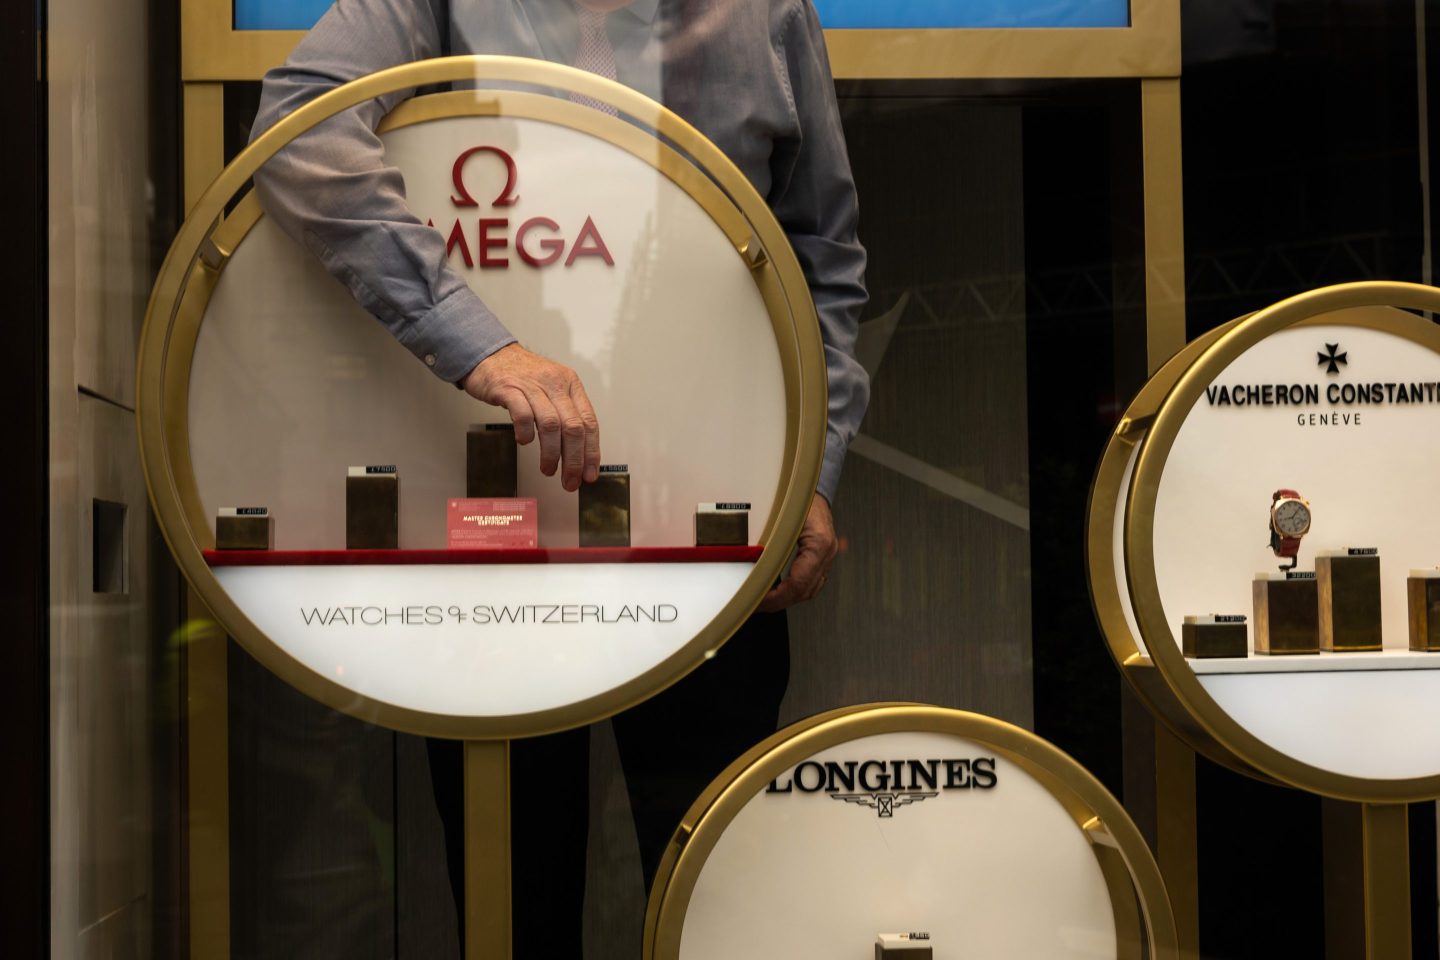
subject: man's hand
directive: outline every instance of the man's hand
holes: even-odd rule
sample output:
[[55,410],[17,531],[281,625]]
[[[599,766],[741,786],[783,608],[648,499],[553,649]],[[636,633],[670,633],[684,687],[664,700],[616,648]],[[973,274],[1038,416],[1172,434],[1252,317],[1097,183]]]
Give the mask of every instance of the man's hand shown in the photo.
[[601,459],[598,420],[577,374],[572,370],[513,343],[495,352],[475,367],[463,382],[463,387],[473,398],[507,409],[514,424],[517,443],[524,445],[539,437],[542,473],[552,477],[560,466],[562,487],[568,491],[578,490],[581,481],[595,482]]
[[774,612],[811,599],[823,588],[830,568],[838,552],[838,545],[829,502],[817,492],[813,498],[797,546],[797,552],[786,577],[764,597],[759,607],[761,612]]

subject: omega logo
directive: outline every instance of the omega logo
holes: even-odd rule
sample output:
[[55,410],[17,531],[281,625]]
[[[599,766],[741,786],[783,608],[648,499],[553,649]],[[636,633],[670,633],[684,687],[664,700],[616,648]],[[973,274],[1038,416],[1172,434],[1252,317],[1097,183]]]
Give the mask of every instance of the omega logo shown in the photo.
[[[567,269],[583,258],[596,258],[613,268],[614,260],[593,218],[587,215],[572,240],[568,239],[560,223],[550,217],[536,216],[521,221],[513,235],[513,250],[523,263],[533,268],[544,268],[562,262]],[[475,222],[473,247],[467,231],[468,222],[457,216],[448,234],[446,245],[447,258],[453,258],[457,251],[466,268],[507,269],[511,263],[508,252],[512,247],[511,218],[507,216],[478,217]],[[453,162],[451,174],[454,191],[450,199],[457,209],[479,208],[480,204],[466,185],[464,174],[468,161],[477,154],[494,155],[505,165],[506,183],[489,205],[495,211],[510,207],[517,203],[518,166],[512,155],[498,146],[479,145],[462,151]],[[427,224],[436,227],[433,218]]]

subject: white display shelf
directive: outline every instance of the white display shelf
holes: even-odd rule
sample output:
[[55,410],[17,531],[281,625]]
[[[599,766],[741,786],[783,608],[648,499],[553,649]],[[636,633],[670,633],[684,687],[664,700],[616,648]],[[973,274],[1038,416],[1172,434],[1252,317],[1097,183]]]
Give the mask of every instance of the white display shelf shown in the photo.
[[1416,653],[1404,648],[1374,652],[1330,653],[1291,655],[1255,655],[1245,658],[1212,658],[1202,659],[1188,658],[1187,662],[1197,675],[1308,673],[1426,670],[1440,670],[1440,653]]
[[340,681],[362,697],[412,710],[464,717],[518,716],[563,709],[618,689],[670,659],[709,627],[752,573],[762,548],[752,547],[475,551],[403,550],[398,551],[206,552],[220,586],[254,626],[310,671]]

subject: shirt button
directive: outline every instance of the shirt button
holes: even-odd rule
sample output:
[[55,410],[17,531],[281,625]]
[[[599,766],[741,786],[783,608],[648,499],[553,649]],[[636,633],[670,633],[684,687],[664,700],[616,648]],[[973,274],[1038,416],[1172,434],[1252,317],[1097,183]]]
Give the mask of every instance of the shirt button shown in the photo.
[[428,354],[424,357],[424,361],[427,366],[433,367],[436,362],[436,356],[433,354]]

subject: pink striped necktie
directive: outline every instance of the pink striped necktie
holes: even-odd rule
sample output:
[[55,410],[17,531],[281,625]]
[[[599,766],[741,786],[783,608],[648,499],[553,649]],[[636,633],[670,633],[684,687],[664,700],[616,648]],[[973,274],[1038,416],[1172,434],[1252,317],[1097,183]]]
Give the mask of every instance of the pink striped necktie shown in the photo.
[[[580,41],[573,66],[614,81],[617,77],[614,50],[609,38],[606,26],[608,13],[593,10],[577,4],[577,11],[580,28]],[[571,101],[592,107],[613,116],[617,115],[617,110],[609,105],[579,94],[571,94]]]

